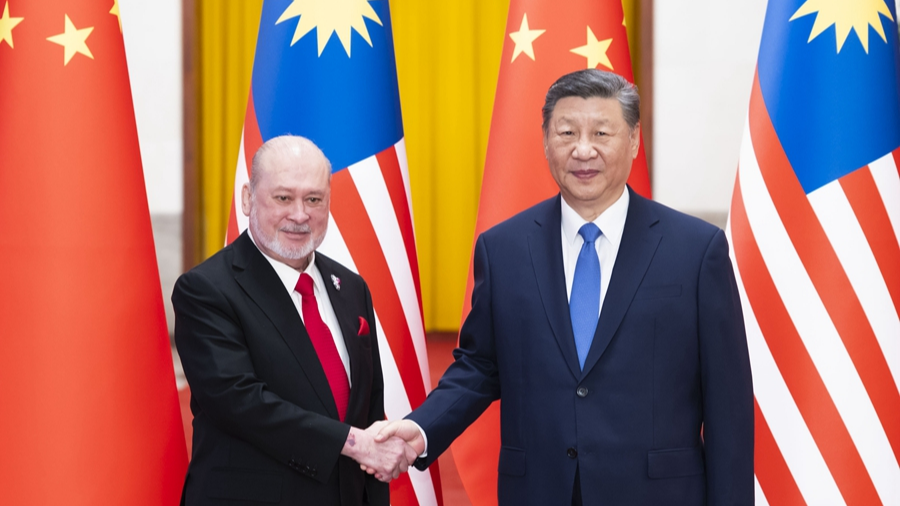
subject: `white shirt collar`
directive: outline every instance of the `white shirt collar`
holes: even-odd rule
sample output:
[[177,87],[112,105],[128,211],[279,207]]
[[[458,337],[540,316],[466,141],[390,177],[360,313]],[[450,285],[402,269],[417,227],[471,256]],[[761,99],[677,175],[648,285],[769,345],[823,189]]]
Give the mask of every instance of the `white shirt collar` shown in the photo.
[[[293,293],[302,272],[284,263],[269,256],[260,248],[248,227],[247,231],[250,238],[253,243],[271,265],[289,293]],[[309,263],[304,271],[312,277],[314,284],[314,289],[317,293],[321,290],[321,275],[315,265],[315,251],[311,254]]]
[[[630,200],[629,190],[625,188],[621,196],[608,208],[593,221],[601,231],[603,235],[617,251],[621,241]],[[561,223],[563,235],[568,244],[574,244],[579,235],[578,230],[587,222],[566,202],[565,198],[561,198]]]

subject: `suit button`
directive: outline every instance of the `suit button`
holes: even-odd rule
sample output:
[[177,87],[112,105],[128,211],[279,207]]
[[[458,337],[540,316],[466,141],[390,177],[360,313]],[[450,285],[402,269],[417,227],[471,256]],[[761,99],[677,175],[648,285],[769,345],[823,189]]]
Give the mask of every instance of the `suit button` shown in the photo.
[[578,387],[576,391],[577,396],[583,398],[587,396],[589,392],[588,388],[584,387]]
[[577,457],[578,453],[576,449],[574,448],[570,448],[568,449],[567,450],[567,455],[568,457],[573,459]]

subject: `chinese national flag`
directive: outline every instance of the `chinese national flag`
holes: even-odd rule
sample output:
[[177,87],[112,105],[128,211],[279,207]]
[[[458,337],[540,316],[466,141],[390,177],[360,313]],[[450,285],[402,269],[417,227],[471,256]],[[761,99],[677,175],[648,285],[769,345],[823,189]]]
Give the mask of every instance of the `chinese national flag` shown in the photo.
[[[543,152],[542,121],[541,110],[547,90],[563,74],[591,67],[615,72],[633,82],[633,76],[621,0],[577,0],[565,2],[565,8],[550,0],[511,0],[487,151],[475,237],[494,225],[531,206],[556,194],[559,190],[551,176]],[[495,402],[451,447],[462,480],[473,506],[497,505],[497,468],[500,442],[499,431],[499,402]],[[650,198],[650,186],[644,150],[642,145],[627,183],[641,195]],[[471,266],[462,318],[468,315],[473,282]]]
[[177,505],[188,461],[175,386],[123,43],[116,0],[0,0],[0,237],[0,258],[3,264],[0,297],[0,504],[131,505]]

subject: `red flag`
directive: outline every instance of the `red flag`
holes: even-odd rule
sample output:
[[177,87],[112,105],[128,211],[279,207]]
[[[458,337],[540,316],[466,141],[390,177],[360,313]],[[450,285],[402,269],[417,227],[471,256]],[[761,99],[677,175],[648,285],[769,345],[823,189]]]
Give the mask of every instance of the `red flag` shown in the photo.
[[133,505],[177,505],[187,462],[149,216],[117,3],[113,0],[0,1],[0,236],[0,255],[5,267],[0,290],[0,504]]
[[[621,0],[581,0],[567,2],[564,9],[557,3],[544,0],[511,0],[492,120],[476,227],[476,236],[501,221],[557,193],[558,188],[550,174],[543,151],[541,110],[547,90],[556,79],[569,72],[589,68],[613,71],[633,82],[633,76]],[[494,405],[451,446],[462,479],[473,506],[497,504],[496,488],[499,447],[499,402]],[[643,144],[628,180],[629,185],[642,196],[650,197],[650,187]],[[462,319],[469,313],[473,283],[471,266]]]

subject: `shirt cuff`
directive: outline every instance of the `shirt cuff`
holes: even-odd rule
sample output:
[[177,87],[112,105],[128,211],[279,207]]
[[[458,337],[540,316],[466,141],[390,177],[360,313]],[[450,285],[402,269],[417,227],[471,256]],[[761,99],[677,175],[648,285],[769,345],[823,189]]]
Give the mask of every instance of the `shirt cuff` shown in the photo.
[[413,423],[419,431],[424,441],[425,445],[422,454],[418,455],[418,458],[426,458],[428,454],[428,442],[426,434],[419,424],[412,420],[408,420]]

